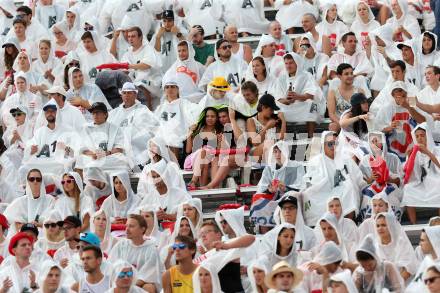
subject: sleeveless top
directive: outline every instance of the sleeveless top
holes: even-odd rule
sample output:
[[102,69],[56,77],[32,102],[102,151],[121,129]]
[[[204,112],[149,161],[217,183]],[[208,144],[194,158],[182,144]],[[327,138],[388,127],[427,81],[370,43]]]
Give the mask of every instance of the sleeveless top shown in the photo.
[[[272,129],[267,130],[265,138],[266,140],[269,139],[276,140],[276,127],[270,128]],[[261,132],[264,126],[263,126],[257,118],[257,115],[256,115],[251,118],[255,121],[254,122],[256,127],[256,132],[259,133]]]
[[244,60],[244,47],[242,43],[239,43],[239,48],[237,52],[235,53],[231,53],[235,56],[241,59],[242,60]]
[[79,285],[79,293],[100,293],[105,292],[109,289],[111,288],[111,284],[109,276],[105,275],[101,281],[96,284],[89,284],[86,278],[80,280]]
[[[344,98],[341,94],[339,90],[339,87],[338,87],[334,89],[335,93],[336,111],[336,115],[339,115],[337,116],[342,117],[342,114],[346,111],[350,109],[351,109],[351,103],[345,99]],[[359,88],[356,88],[355,86],[353,93],[354,94],[359,92]]]
[[180,272],[177,265],[170,267],[170,279],[172,291],[174,293],[193,293],[192,274],[185,275]]

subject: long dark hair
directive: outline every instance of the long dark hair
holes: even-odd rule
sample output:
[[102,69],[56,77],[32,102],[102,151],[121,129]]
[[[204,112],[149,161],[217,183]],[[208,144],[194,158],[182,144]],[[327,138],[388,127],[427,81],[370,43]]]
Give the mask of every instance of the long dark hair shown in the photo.
[[[366,122],[363,120],[361,119],[353,123],[353,131],[360,137],[364,134],[368,133],[368,128]],[[365,114],[367,113],[363,111],[361,107],[361,104],[357,104],[357,105],[352,106],[351,113],[352,113],[352,117],[354,117]]]
[[[260,56],[258,56],[252,59],[251,63],[255,61],[259,61],[264,67],[264,69],[263,74],[266,79],[267,77],[267,69],[264,59]],[[258,77],[254,74],[253,74],[256,79]],[[252,67],[252,64],[251,65]]]
[[[277,236],[278,237],[286,230],[293,230],[295,236],[296,232],[296,230],[292,228],[289,228],[285,227],[281,229]],[[277,241],[276,254],[279,255],[281,251],[281,247],[279,241],[279,240]],[[292,245],[291,250],[293,249],[294,243],[293,241]]]
[[[422,41],[423,43],[423,37],[425,36],[432,40],[432,45],[427,54],[431,54],[436,48],[436,42],[435,37],[430,33],[426,32],[423,34]],[[422,54],[426,54],[423,51],[423,45],[422,48]]]
[[210,110],[214,111],[216,114],[217,120],[215,126],[214,126],[216,133],[220,133],[223,132],[223,126],[220,122],[218,118],[218,109],[214,107],[209,107],[205,108],[200,117],[198,122],[196,131],[194,131],[192,136],[193,138],[199,134],[202,129],[206,124],[206,113]]
[[11,46],[15,49],[14,50],[12,54],[8,54],[6,49],[5,47],[4,54],[4,61],[6,70],[12,70],[13,66],[13,64],[15,60],[19,53],[19,51],[15,46]]

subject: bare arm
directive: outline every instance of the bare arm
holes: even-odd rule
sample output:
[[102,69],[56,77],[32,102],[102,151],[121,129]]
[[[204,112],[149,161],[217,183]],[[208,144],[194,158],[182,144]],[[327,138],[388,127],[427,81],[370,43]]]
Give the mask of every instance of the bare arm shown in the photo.
[[334,90],[330,90],[328,94],[327,100],[327,104],[329,117],[332,121],[333,122],[339,124],[340,116],[339,118],[336,114],[336,100]]
[[331,57],[331,52],[332,46],[331,48],[330,38],[329,40],[328,36],[322,36],[322,52],[326,54],[330,57]]
[[417,107],[426,112],[430,114],[436,113],[440,113],[440,104],[433,104],[435,105],[426,104],[422,103],[417,100],[416,105]]
[[162,276],[163,292],[166,293],[172,293],[171,280],[170,275],[170,271],[168,270],[164,272]]
[[254,235],[246,234],[246,235],[239,237],[232,239],[234,240],[229,241],[226,243],[224,243],[224,249],[243,248],[250,247],[248,246],[252,245],[255,240],[255,236]]
[[244,53],[244,60],[249,64],[252,60],[253,56],[252,54],[252,50],[250,46],[248,45],[243,45]]

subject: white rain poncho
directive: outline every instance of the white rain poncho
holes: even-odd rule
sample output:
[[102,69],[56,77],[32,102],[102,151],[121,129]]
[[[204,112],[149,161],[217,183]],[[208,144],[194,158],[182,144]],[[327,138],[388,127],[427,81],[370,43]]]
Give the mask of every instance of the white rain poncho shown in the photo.
[[[91,167],[86,169],[84,173],[84,181],[86,184],[84,188],[84,194],[88,196],[92,199],[94,204],[99,198],[109,196],[113,193],[112,192],[109,175],[104,171],[99,168],[95,167]],[[100,182],[105,183],[104,188],[100,189],[96,187],[91,184],[90,180],[94,180]]]
[[195,232],[197,232],[193,235],[197,240],[198,236],[198,233],[203,223],[203,214],[202,203],[201,199],[197,198],[193,198],[191,199],[186,201],[179,205],[177,211],[177,218],[178,218],[184,215],[184,205],[188,205],[195,209],[197,214],[197,223],[193,223],[191,220],[191,223],[194,227]]
[[288,122],[309,122],[318,121],[325,110],[325,103],[322,91],[316,83],[310,73],[304,71],[304,59],[299,55],[295,53],[286,53],[292,57],[297,67],[295,76],[289,76],[288,72],[283,72],[277,79],[270,91],[277,100],[286,98],[290,85],[294,91],[299,94],[308,94],[314,97],[305,101],[296,100],[293,104],[287,105],[283,104],[277,101],[277,106],[280,108],[280,112],[283,112]]
[[395,264],[399,270],[405,268],[408,273],[413,275],[417,272],[418,262],[413,247],[408,237],[401,227],[400,223],[397,220],[393,213],[379,213],[375,218],[375,222],[377,223],[379,217],[384,217],[391,238],[391,242],[387,244],[382,244],[381,239],[376,229],[374,236],[378,244],[377,255],[383,260],[387,260]]
[[[430,85],[426,85],[421,91],[417,92],[417,99],[420,103],[432,105],[438,104],[440,101],[439,99],[440,95],[440,91],[438,88],[437,90],[433,89]],[[431,126],[431,130],[433,138],[435,142],[439,142],[440,140],[440,121],[435,120],[430,124]]]
[[156,213],[159,209],[159,207],[154,205],[143,205],[136,209],[138,214],[142,214],[144,212],[148,212],[152,213],[153,217],[153,227],[149,235],[145,235],[144,239],[150,240],[155,242],[156,246],[158,249],[158,251],[167,244],[168,238],[170,235],[169,230],[161,231],[159,226],[159,222],[157,218],[157,213]]
[[[402,12],[402,16],[398,19],[392,10],[393,16],[387,20],[386,25],[389,25],[395,32],[399,26],[403,26],[411,35],[413,39],[418,37],[420,34],[420,27],[416,18],[408,13],[408,5],[409,5],[407,0],[397,0],[397,2],[400,7]],[[401,36],[402,40],[408,40],[408,37],[402,33]]]
[[188,23],[190,28],[196,25],[201,25],[204,30],[205,36],[215,35],[218,32],[223,32],[225,24],[223,21],[215,19],[215,15],[221,14],[222,10],[221,1],[192,0],[180,0],[179,5],[183,8],[185,15],[185,19]]
[[[355,19],[352,24],[350,30],[351,31],[355,33],[358,40],[364,41],[364,39],[368,36],[370,32],[376,29],[381,26],[379,22],[375,20],[375,17],[371,9],[366,0],[358,0],[357,4],[356,5],[356,15]],[[361,5],[365,5],[368,10],[368,21],[367,23],[363,22],[363,21],[360,16],[358,10],[360,6]]]
[[154,283],[157,289],[161,289],[161,277],[163,270],[159,259],[159,255],[154,241],[146,240],[140,245],[135,245],[128,239],[123,238],[118,241],[111,251],[108,259],[109,263],[113,263],[118,260],[123,260],[128,262],[134,266],[139,272],[138,278],[147,283]]
[[[147,180],[144,197],[142,199],[141,205],[155,205],[165,210],[169,214],[176,213],[179,204],[192,198],[185,189],[182,189],[178,186],[173,186],[173,178],[171,178],[169,173],[166,172],[166,164],[154,164],[151,168]],[[160,175],[161,179],[166,186],[167,189],[165,194],[160,194],[156,187],[156,182],[154,181],[160,179],[154,179],[150,176],[152,171],[153,171]]]
[[308,165],[308,169],[304,178],[307,188],[302,191],[304,203],[303,211],[306,224],[310,226],[314,225],[327,208],[326,205],[328,198],[334,195],[338,195],[341,199],[341,204],[344,209],[342,215],[344,216],[354,211],[357,212],[360,204],[360,185],[363,181],[361,172],[359,168],[351,158],[344,158],[344,154],[339,154],[336,152],[334,159],[327,157],[324,152],[325,137],[336,135],[334,132],[324,131],[321,137],[321,153],[310,160]]
[[341,252],[344,261],[348,261],[352,247],[357,243],[351,239],[345,238],[348,236],[344,235],[343,227],[341,227],[339,222],[335,215],[328,212],[326,212],[317,222],[315,226],[315,232],[318,245],[312,249],[312,254],[316,256],[322,249],[322,247],[326,242],[331,240],[325,239],[324,233],[321,228],[321,222],[325,222],[329,224],[335,230],[337,238],[338,244],[333,240],[337,245]]
[[[276,44],[275,39],[270,35],[263,34],[260,39],[258,46],[254,53],[254,57],[259,56],[263,58],[267,73],[266,80],[269,76],[269,80],[271,77],[275,78],[279,76],[284,70],[284,62],[283,58],[275,53],[275,55],[266,57],[263,54],[263,47],[266,46]],[[252,61],[248,67],[245,78],[248,80],[248,77],[253,77],[252,65]],[[258,82],[254,77],[254,82]]]
[[268,31],[270,22],[265,18],[264,7],[264,0],[249,0],[245,1],[239,0],[228,0],[223,2],[223,18],[227,24],[234,25],[238,28],[238,33],[245,32],[252,34],[262,34]]
[[[17,195],[19,195],[18,190],[19,190],[18,181],[14,176],[17,176],[15,170],[8,168],[9,165],[7,161],[4,157],[0,157],[0,209],[1,213],[13,200],[15,200]],[[1,252],[1,247],[0,250]]]
[[[62,175],[57,184],[63,194],[58,196],[55,205],[54,209],[58,210],[62,216],[62,219],[64,219],[68,216],[75,216],[79,218],[83,222],[86,215],[92,216],[94,210],[93,207],[93,203],[92,199],[84,194],[83,183],[80,175],[76,172],[68,172]],[[65,175],[69,176],[74,178],[75,182],[74,184],[77,186],[80,192],[79,197],[79,211],[76,210],[76,206],[75,199],[67,195],[64,189],[64,185],[61,184],[61,180],[63,180]]]
[[[34,86],[41,85],[45,85],[49,87],[51,85],[44,79],[43,75],[33,70],[32,65],[32,55],[29,50],[26,51],[21,45],[22,51],[19,52],[19,53],[15,59],[13,66],[13,71],[18,72],[22,71],[26,77],[27,84],[28,86],[32,85]],[[19,62],[19,57],[24,55],[26,58],[27,56],[27,61],[23,61],[26,62],[22,64],[20,60]],[[29,66],[26,65],[28,64]]]
[[303,15],[309,13],[314,15],[316,19],[319,17],[319,13],[318,8],[306,0],[301,0],[295,1],[289,4],[284,4],[284,0],[275,0],[274,3],[274,8],[278,11],[276,15],[276,20],[281,24],[283,31],[293,27],[302,27],[301,20]]
[[107,210],[100,209],[94,213],[91,217],[90,222],[90,230],[98,236],[96,232],[96,226],[94,223],[96,217],[101,216],[105,216],[106,220],[106,223],[104,235],[103,239],[100,239],[100,247],[104,253],[108,255],[115,244],[117,243],[118,239],[111,235],[111,224],[110,217],[106,211]]
[[[127,172],[115,172],[110,175],[111,180],[110,183],[112,187],[112,193],[103,203],[101,209],[105,210],[107,215],[110,217],[110,222],[113,222],[117,218],[127,218],[130,213],[138,206],[140,202],[140,198],[135,194],[131,187],[130,180],[129,176]],[[115,178],[118,178],[121,182],[126,191],[127,198],[123,201],[118,200],[115,194],[115,190],[114,183]]]
[[124,107],[124,103],[120,104],[117,108],[113,109],[109,114],[108,122],[120,127],[121,130],[124,135],[125,144],[124,145],[128,147],[127,151],[127,155],[131,157],[135,164],[145,164],[148,158],[144,155],[148,147],[148,142],[154,135],[155,128],[160,124],[152,112],[147,107],[136,100],[134,105],[128,108]]
[[70,51],[64,58],[63,62],[62,62],[61,66],[60,66],[54,70],[54,73],[55,79],[53,84],[56,85],[66,87],[64,78],[65,76],[65,69],[73,61],[77,61],[79,64],[80,60],[80,59],[76,51]]
[[35,19],[37,19],[43,26],[46,30],[51,28],[55,23],[61,21],[65,12],[65,8],[64,7],[57,4],[45,5],[43,5],[40,3],[36,6],[35,11]]
[[103,64],[117,62],[114,56],[110,54],[106,47],[107,47],[103,40],[99,38],[95,31],[90,31],[97,50],[96,52],[91,53],[84,49],[79,53],[80,62],[82,71],[84,72],[84,76],[86,81],[94,81],[98,72],[96,67]]
[[12,282],[13,284],[11,288],[10,287],[8,292],[20,293],[18,292],[29,292],[28,290],[32,291],[30,282],[30,271],[33,271],[38,277],[40,270],[40,263],[31,262],[29,265],[22,268],[17,264],[15,257],[11,256],[11,258],[5,260],[2,264],[0,271],[0,282],[3,283],[8,277]]
[[[77,8],[77,4],[66,9],[62,22],[66,23],[68,29],[66,37],[69,39],[73,39],[78,33],[81,29],[81,20],[80,11],[82,11]],[[70,28],[70,26],[67,22],[67,13],[71,13],[75,15],[75,19],[73,24]]]
[[419,59],[417,45],[418,38],[413,40],[408,40],[404,42],[400,43],[396,43],[396,46],[403,45],[410,48],[414,56],[413,64],[408,63],[407,61],[403,60],[403,54],[401,53],[398,59],[404,61],[406,66],[405,73],[405,79],[410,83],[414,84],[417,88],[421,89],[427,80],[424,77],[424,72],[425,68]]
[[303,68],[313,76],[315,80],[319,83],[324,74],[324,72],[327,68],[327,64],[329,60],[329,56],[324,53],[319,52],[314,38],[312,34],[309,32],[302,35],[301,42],[303,39],[307,39],[314,52],[314,56],[310,59],[306,56],[302,55],[304,59],[304,64]]
[[[418,55],[414,58],[419,61],[423,68],[425,68],[430,65],[435,65],[440,56],[439,52],[437,50],[437,46],[438,40],[437,35],[434,34],[428,31],[426,31],[417,38],[416,43],[417,52],[414,53]],[[423,43],[423,39],[425,35],[430,35],[434,40],[433,44],[432,45],[432,52],[428,53],[427,54],[423,53],[423,49],[422,45]]]
[[[48,230],[47,228],[43,226],[43,229],[44,235],[37,240],[34,244],[34,246],[38,247],[40,250],[47,253],[50,250],[56,250],[61,247],[65,244],[65,240],[62,232],[62,228],[60,227],[59,226],[60,232],[59,236],[58,234],[58,239],[52,241],[48,239]],[[48,212],[47,217],[44,221],[43,224],[50,223],[57,223],[64,220],[64,219],[58,210],[54,209],[53,209]]]
[[235,234],[235,237],[239,237],[248,234],[245,228],[244,223],[244,207],[241,207],[237,209],[221,210],[217,211],[215,215],[215,220],[223,235],[225,239],[230,239],[223,229],[221,223],[222,217],[226,221],[231,228]]
[[317,32],[321,35],[325,35],[329,37],[332,46],[334,49],[339,42],[341,38],[348,30],[346,24],[338,19],[337,14],[334,20],[330,23],[327,19],[328,15],[328,11],[334,7],[338,8],[336,4],[327,4],[323,6],[322,20],[316,27]]
[[[288,144],[284,141],[279,141],[270,148],[268,158],[268,165],[264,169],[260,180],[257,189],[257,193],[264,193],[268,188],[271,184],[273,180],[278,180],[286,185],[286,191],[293,190],[299,191],[302,187],[302,179],[305,173],[303,164],[296,161],[290,160],[290,152]],[[281,152],[281,165],[278,164],[276,159],[273,153],[276,146]]]
[[296,229],[294,225],[288,223],[284,223],[277,226],[262,237],[261,242],[258,249],[258,253],[259,257],[263,256],[267,258],[268,262],[267,268],[271,268],[277,263],[281,261],[285,261],[289,263],[290,266],[295,267],[299,264],[299,258],[298,254],[296,250],[295,239],[293,241],[291,249],[287,256],[283,256],[279,255],[277,251],[279,246],[280,246],[278,238],[282,231],[289,229],[294,230],[294,234],[296,234]]
[[[297,198],[298,207],[297,209],[295,223],[289,223],[294,224],[296,228],[295,237],[296,249],[300,251],[302,250],[307,251],[314,247],[316,244],[316,237],[314,233],[313,229],[305,225],[302,210],[302,206],[303,206],[301,197],[299,193],[292,191],[285,193],[284,197],[293,196]],[[277,206],[273,215],[276,226],[286,222],[282,214],[281,207]],[[280,201],[283,199],[281,197]]]
[[[403,192],[402,206],[419,207],[427,207],[431,208],[436,207],[440,207],[440,192],[438,189],[438,180],[440,172],[440,168],[434,164],[428,156],[417,150],[414,161],[414,165],[412,172],[409,170],[405,170],[407,172],[411,172],[410,177],[408,183],[404,185]],[[436,158],[440,158],[440,150],[435,145],[430,130],[430,125],[425,122],[418,125],[411,131],[413,141],[417,146],[416,135],[416,131],[421,129],[425,131],[426,138],[427,142],[426,147]],[[409,161],[411,157],[407,161],[407,166],[410,165]]]
[[[47,71],[55,72],[54,71],[54,69],[60,66],[61,66],[62,62],[57,58],[55,57],[54,52],[54,42],[51,42],[48,59],[47,59],[45,63],[42,58],[40,52],[37,56],[37,58],[32,64],[32,70],[44,76]],[[38,44],[39,45],[41,45],[43,40],[40,40]],[[51,84],[51,83],[48,79],[47,81]]]
[[387,289],[391,292],[402,292],[404,288],[404,281],[400,275],[398,268],[391,262],[381,260],[377,253],[377,244],[372,235],[367,235],[361,242],[358,249],[355,251],[362,251],[370,255],[375,259],[376,263],[374,271],[366,271],[362,266],[358,266],[353,273],[353,278],[359,291],[364,292],[383,292],[382,289]]
[[66,285],[65,281],[67,277],[62,267],[57,264],[52,260],[47,260],[41,264],[41,269],[39,270],[39,274],[37,277],[37,281],[39,288],[36,292],[37,293],[44,293],[44,283],[51,269],[56,268],[60,271],[60,276],[59,285],[57,289],[54,293],[70,293],[71,289],[67,286]]
[[[179,89],[179,97],[185,99],[186,99],[197,104],[204,95],[204,94],[198,87],[199,82],[202,77],[205,70],[205,67],[200,63],[194,59],[195,53],[194,49],[191,43],[187,41],[182,41],[178,44],[184,43],[187,45],[188,51],[188,59],[182,60],[178,57],[176,60],[166,72],[163,79],[166,80],[170,79],[166,76],[171,76],[176,79]],[[176,57],[178,54],[176,52]]]
[[[53,197],[46,194],[44,179],[42,179],[41,183],[38,197],[34,197],[28,180],[26,180],[26,188],[25,195],[21,197],[17,198],[8,206],[4,212],[4,214],[7,218],[11,224],[9,233],[15,233],[15,228],[13,224],[17,222],[22,223],[30,223],[34,221],[41,223],[43,223],[54,203]],[[28,171],[27,176],[30,175]]]
[[252,291],[249,292],[252,293],[259,293],[256,282],[253,270],[255,269],[262,270],[266,274],[270,271],[268,261],[266,257],[265,256],[261,256],[261,257],[251,262],[247,267],[247,274],[251,287]]
[[[73,81],[73,73],[79,71],[83,71],[80,69],[75,67],[71,67],[68,71],[69,89],[66,95],[66,101],[68,102],[73,99],[77,97],[87,101],[91,105],[97,102],[101,102],[105,104],[109,112],[113,108],[109,104],[105,96],[101,90],[96,84],[92,83],[83,82],[82,86],[79,88],[75,88]],[[80,110],[87,122],[93,122],[92,114],[84,108],[80,106],[76,108]]]
[[338,273],[334,275],[330,278],[330,282],[332,281],[341,282],[344,284],[347,290],[346,292],[349,293],[357,293],[359,292],[354,283],[352,278],[351,271],[349,270],[345,270],[342,272]]
[[[130,158],[126,156],[126,148],[122,131],[119,127],[109,122],[106,122],[99,125],[92,123],[84,126],[81,136],[82,140],[81,141],[80,155],[76,164],[77,168],[83,168],[98,167],[107,170],[127,170],[132,164]],[[82,154],[83,151],[89,150],[95,152],[101,152],[110,151],[114,148],[120,148],[124,151],[121,153],[115,153],[95,160],[91,157]]]
[[242,80],[245,76],[248,65],[243,59],[238,58],[230,57],[229,61],[224,62],[217,57],[217,51],[215,51],[214,54],[217,58],[215,62],[211,63],[206,69],[199,83],[199,88],[204,91],[208,84],[216,77],[224,77],[235,92],[238,90],[241,84]]
[[148,40],[147,41],[145,36],[143,43],[141,47],[135,51],[133,51],[133,47],[129,47],[127,52],[120,58],[122,62],[127,62],[130,64],[134,64],[143,63],[148,65],[152,68],[145,70],[139,70],[129,69],[129,74],[130,78],[134,81],[135,85],[144,87],[151,92],[155,94],[159,94],[160,86],[162,79],[161,73],[160,72],[162,64],[161,58],[154,48]]
[[132,282],[129,289],[128,289],[127,293],[141,293],[145,292],[143,289],[137,286],[136,285],[137,276],[137,272],[133,265],[128,262],[124,260],[117,260],[113,265],[113,273],[112,271],[111,281],[112,287],[104,293],[114,293],[116,288],[116,282],[118,278],[119,273],[120,273],[125,269],[130,268],[133,273]]
[[[265,94],[269,93],[272,85],[275,81],[275,79],[269,72],[269,64],[267,64],[262,56],[256,56],[252,60],[249,64],[244,80],[253,82],[257,86],[258,90],[258,96],[260,97]],[[258,81],[255,76],[253,70],[253,63],[263,60],[263,65],[266,70],[266,78],[262,81]],[[250,107],[245,105],[250,105],[244,99],[241,94],[238,94],[229,102],[233,104],[244,105],[242,106],[235,106],[236,110],[241,113],[245,115],[252,116],[240,109],[241,108],[248,108]],[[242,99],[243,101],[237,101],[237,99]],[[263,59],[256,59],[256,57],[259,57]],[[283,63],[280,64],[283,66]],[[256,114],[256,108],[255,111]]]
[[[53,45],[54,51],[63,52],[67,54],[74,51],[77,47],[78,42],[75,41],[75,37],[70,34],[69,33],[69,28],[67,23],[63,21],[52,25],[51,30],[53,37]],[[58,42],[57,41],[55,34],[56,29],[57,30],[61,31],[66,38],[66,41],[62,44]],[[76,34],[79,31],[75,31]]]

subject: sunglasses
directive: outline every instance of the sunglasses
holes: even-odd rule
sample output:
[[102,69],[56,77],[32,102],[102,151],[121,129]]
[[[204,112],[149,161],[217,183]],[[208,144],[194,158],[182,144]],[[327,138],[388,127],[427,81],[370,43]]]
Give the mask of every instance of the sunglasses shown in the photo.
[[129,277],[127,278],[133,277],[133,271],[128,271],[126,272],[121,272],[118,274],[118,278],[121,279],[123,279],[125,277]]
[[224,50],[229,49],[233,48],[232,47],[231,45],[227,45],[225,46],[219,47]]
[[172,249],[175,250],[179,249],[181,250],[186,248],[188,246],[184,243],[175,243],[172,245]]
[[24,115],[24,113],[22,112],[15,112],[17,113],[13,113],[12,115],[14,118],[17,117]]
[[30,182],[35,182],[35,181],[40,183],[41,181],[42,183],[42,178],[40,177],[29,177],[28,180]]
[[440,276],[436,276],[434,277],[428,278],[424,280],[425,285],[430,285],[428,284],[433,283],[437,280],[435,279],[439,279],[440,277]]
[[326,145],[330,148],[334,147],[336,144],[336,142],[334,141],[330,141],[326,142]]
[[54,228],[58,226],[61,227],[63,226],[63,221],[60,221],[56,223],[46,223],[45,222],[44,227],[47,229],[51,227]]
[[65,185],[64,184],[68,183],[69,184],[75,182],[75,180],[73,179],[65,179],[67,180],[63,180],[62,179],[61,184]]

